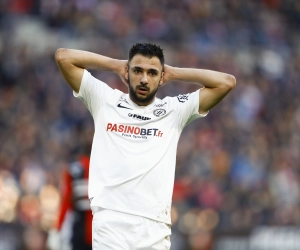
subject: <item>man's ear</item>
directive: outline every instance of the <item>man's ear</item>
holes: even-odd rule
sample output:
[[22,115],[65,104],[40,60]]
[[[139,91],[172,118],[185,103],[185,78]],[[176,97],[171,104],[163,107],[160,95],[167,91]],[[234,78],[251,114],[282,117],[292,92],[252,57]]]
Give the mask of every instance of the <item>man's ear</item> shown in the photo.
[[128,82],[128,64],[126,67],[125,78]]
[[159,83],[159,85],[157,86],[162,86],[164,82],[164,71],[162,71],[161,76]]

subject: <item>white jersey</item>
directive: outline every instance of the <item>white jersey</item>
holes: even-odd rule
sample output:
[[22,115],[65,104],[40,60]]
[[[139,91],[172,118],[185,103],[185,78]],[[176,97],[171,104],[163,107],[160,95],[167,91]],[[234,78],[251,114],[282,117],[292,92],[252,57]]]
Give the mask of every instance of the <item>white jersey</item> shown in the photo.
[[161,100],[157,98],[147,106],[139,106],[130,99],[129,95],[115,89],[110,88],[107,84],[93,77],[88,71],[84,70],[81,86],[78,94],[74,92],[74,96],[82,100],[93,116],[95,127],[95,131],[91,153],[89,177],[89,195],[92,207],[100,207],[145,217],[171,225],[170,213],[175,171],[177,145],[181,133],[185,125],[198,117],[205,116],[198,113],[199,101],[199,90],[190,94],[182,95],[175,97],[167,97]]

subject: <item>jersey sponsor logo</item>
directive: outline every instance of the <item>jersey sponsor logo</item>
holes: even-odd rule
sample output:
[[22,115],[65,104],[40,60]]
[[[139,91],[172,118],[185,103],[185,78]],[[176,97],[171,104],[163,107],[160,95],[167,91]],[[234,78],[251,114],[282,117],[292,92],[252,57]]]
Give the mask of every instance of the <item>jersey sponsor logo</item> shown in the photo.
[[134,119],[141,120],[151,120],[151,118],[149,117],[139,115],[130,113],[129,112],[128,116]]
[[122,108],[128,109],[132,110],[133,109],[123,106],[119,103],[117,106],[117,107]]
[[190,94],[181,94],[177,96],[179,102],[184,103],[186,101],[188,101],[188,98]]
[[158,117],[160,117],[166,114],[166,110],[164,109],[155,109],[153,112],[154,115]]
[[157,128],[148,128],[150,129],[141,128],[138,126],[134,126],[119,124],[111,123],[107,123],[107,126],[106,131],[110,132],[114,132],[119,133],[123,136],[126,137],[130,137],[140,139],[147,139],[147,135],[148,136],[162,137],[163,135],[162,131],[161,131]]

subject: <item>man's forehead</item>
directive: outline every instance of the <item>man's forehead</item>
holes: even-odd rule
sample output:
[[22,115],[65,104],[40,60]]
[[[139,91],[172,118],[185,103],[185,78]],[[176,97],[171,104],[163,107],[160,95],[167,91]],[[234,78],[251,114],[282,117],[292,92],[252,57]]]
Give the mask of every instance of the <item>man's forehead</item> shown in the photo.
[[136,54],[131,60],[129,64],[131,68],[136,67],[138,67],[144,69],[155,69],[159,71],[162,70],[162,66],[160,61],[158,57],[154,56],[150,58],[151,57],[142,56],[144,55]]

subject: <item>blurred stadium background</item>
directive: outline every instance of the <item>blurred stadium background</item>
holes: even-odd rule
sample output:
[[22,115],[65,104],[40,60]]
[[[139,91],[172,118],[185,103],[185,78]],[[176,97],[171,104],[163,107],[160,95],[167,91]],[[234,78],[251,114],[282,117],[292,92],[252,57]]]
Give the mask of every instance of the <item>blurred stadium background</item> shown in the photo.
[[[62,171],[71,156],[77,152],[80,141],[78,131],[93,124],[90,115],[81,102],[72,97],[72,92],[63,79],[54,61],[56,48],[63,47],[87,50],[126,60],[129,47],[137,41],[156,42],[164,49],[167,63],[175,66],[204,68],[227,72],[236,76],[237,85],[233,92],[205,118],[191,124],[185,130],[179,143],[172,212],[173,227],[172,250],[298,250],[300,246],[300,35],[300,1],[292,0],[131,0],[1,0],[0,6],[0,250],[44,250],[48,231],[53,226],[60,202],[59,190]],[[160,89],[159,97],[193,91],[196,86],[180,83],[172,83]],[[94,72],[95,76],[107,82],[114,88],[126,89],[116,75]]]

